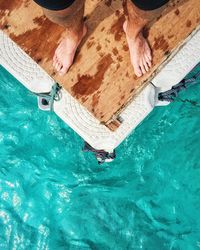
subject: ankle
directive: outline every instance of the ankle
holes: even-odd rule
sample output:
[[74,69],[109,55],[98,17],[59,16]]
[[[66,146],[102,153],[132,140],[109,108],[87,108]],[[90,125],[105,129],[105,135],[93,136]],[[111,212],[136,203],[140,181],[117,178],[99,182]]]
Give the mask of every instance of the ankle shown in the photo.
[[85,24],[83,23],[82,22],[79,26],[71,28],[72,27],[67,27],[66,30],[66,35],[70,37],[72,39],[76,41],[79,41],[82,37],[84,33],[85,28]]
[[140,35],[142,34],[142,32],[143,26],[138,26],[135,21],[130,21],[132,20],[128,19],[126,25],[126,35],[130,38],[134,40]]

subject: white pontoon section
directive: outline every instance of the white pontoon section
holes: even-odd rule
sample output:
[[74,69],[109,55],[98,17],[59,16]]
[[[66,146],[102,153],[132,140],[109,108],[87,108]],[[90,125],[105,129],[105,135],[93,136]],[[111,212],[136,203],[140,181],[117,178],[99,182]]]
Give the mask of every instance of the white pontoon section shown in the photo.
[[[196,31],[192,33],[185,44],[162,69],[143,90],[123,111],[120,115],[120,119],[123,121],[119,128],[114,132],[110,131],[107,127],[103,125],[75,99],[65,90],[61,88],[61,101],[54,101],[54,111],[62,120],[74,130],[89,144],[96,149],[102,149],[108,152],[112,152],[136,127],[153,109],[157,105],[165,105],[168,103],[159,102],[157,98],[159,92],[165,91],[169,89],[174,85],[181,81],[187,73],[191,71],[194,66],[200,61],[200,31]],[[50,92],[52,86],[55,82],[46,72],[23,51],[10,39],[0,30],[0,64],[5,68],[27,88],[33,92],[38,93]]]

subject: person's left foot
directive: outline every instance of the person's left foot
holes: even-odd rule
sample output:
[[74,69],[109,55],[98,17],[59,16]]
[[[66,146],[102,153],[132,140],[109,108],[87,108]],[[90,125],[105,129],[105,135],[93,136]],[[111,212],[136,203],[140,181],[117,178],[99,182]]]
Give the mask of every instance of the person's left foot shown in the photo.
[[133,66],[135,74],[139,77],[140,77],[144,74],[149,71],[150,68],[152,63],[150,62],[152,61],[151,50],[148,44],[141,31],[135,38],[129,31],[128,33],[127,25],[127,21],[125,21],[123,27],[124,31],[126,34],[127,41],[130,53],[131,62]]

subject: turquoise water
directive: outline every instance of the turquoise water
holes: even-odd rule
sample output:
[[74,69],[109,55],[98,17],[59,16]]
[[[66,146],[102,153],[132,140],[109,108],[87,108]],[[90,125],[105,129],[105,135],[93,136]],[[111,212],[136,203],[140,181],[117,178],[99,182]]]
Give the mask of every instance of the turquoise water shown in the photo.
[[91,154],[80,152],[83,144],[81,139],[54,114],[38,111],[36,98],[29,93],[24,87],[2,68],[0,68],[0,249],[37,249],[41,250],[46,249],[58,250],[93,249],[106,250],[143,249],[152,250],[179,249],[187,250],[200,249],[200,100],[200,83],[182,93],[177,101],[166,107],[157,107],[144,121],[117,149],[117,159],[112,163],[99,166]]

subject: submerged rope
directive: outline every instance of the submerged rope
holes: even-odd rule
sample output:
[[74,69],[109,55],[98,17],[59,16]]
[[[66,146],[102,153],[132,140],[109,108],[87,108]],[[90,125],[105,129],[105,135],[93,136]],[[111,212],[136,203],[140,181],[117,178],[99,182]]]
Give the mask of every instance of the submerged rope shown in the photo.
[[84,145],[83,152],[92,152],[96,158],[98,162],[98,164],[102,164],[106,162],[110,162],[114,160],[116,156],[115,151],[115,150],[112,152],[107,152],[104,150],[98,150],[94,148],[86,142],[84,140]]

